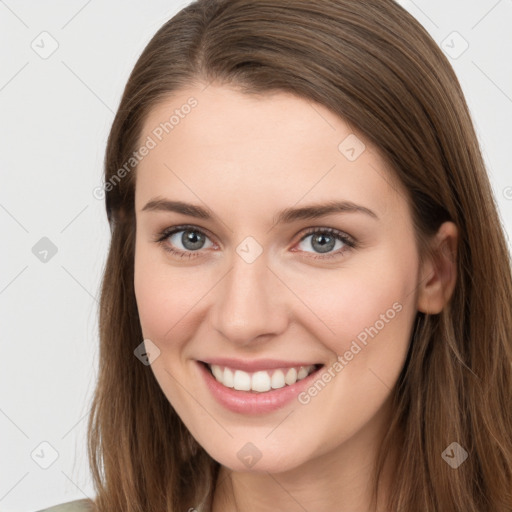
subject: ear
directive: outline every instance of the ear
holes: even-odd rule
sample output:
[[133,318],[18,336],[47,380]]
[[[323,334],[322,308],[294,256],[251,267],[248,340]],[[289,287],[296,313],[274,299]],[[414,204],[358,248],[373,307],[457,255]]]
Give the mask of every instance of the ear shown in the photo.
[[453,294],[457,277],[456,270],[458,231],[457,227],[453,222],[447,221],[442,224],[432,241],[432,255],[428,256],[419,272],[419,286],[417,302],[417,309],[422,312],[430,314],[436,314],[440,313]]

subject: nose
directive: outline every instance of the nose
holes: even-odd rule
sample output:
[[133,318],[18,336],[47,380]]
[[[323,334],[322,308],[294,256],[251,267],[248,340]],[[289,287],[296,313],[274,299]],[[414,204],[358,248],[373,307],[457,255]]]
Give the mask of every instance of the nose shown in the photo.
[[214,296],[214,303],[211,310],[213,327],[224,337],[233,343],[243,346],[250,345],[259,340],[272,338],[284,332],[289,321],[285,304],[287,293],[286,287],[269,267],[264,253],[251,263],[247,262],[236,253],[233,257],[233,263],[231,269],[217,286],[217,292]]

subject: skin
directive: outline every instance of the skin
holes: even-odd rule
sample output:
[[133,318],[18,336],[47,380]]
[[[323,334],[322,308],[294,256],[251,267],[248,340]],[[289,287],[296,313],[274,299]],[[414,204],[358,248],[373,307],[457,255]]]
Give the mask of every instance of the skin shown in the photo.
[[[370,471],[390,417],[390,394],[404,364],[417,311],[439,313],[450,298],[455,282],[454,255],[458,230],[452,222],[445,222],[431,242],[438,253],[420,266],[407,195],[370,142],[325,107],[287,93],[258,96],[245,95],[228,86],[199,84],[180,91],[153,108],[145,122],[141,142],[192,95],[199,103],[138,165],[135,196],[136,216],[135,291],[144,338],[153,341],[161,351],[151,366],[158,384],[194,437],[221,466],[213,511],[367,511],[370,498]],[[295,401],[279,410],[257,416],[240,415],[223,408],[209,393],[194,361],[210,357],[261,358],[310,361],[331,366],[338,355],[344,355],[357,335],[374,324],[396,302],[403,307],[307,405]],[[347,200],[371,209],[379,218],[356,212],[333,213],[318,219],[275,225],[273,220],[279,210],[331,200]],[[189,223],[207,235],[195,258],[182,258],[170,254],[154,241],[163,229]],[[211,209],[215,218],[204,220],[173,212],[141,210],[154,197],[183,201]],[[333,228],[349,235],[359,243],[354,249],[338,240],[328,254],[339,253],[327,260],[312,235],[304,238],[307,228]],[[355,161],[349,161],[337,146],[350,134],[355,134],[367,147]],[[249,235],[257,241],[263,252],[250,264],[238,255],[235,248]],[[261,452],[261,459],[250,469],[236,455],[248,441]],[[195,252],[181,244],[182,231],[163,242],[177,250]],[[394,467],[387,463],[381,491],[386,495]]]

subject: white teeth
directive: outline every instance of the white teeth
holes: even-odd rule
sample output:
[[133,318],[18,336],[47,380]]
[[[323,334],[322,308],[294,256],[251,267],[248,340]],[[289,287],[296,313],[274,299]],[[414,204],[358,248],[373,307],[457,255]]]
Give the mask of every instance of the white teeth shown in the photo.
[[249,391],[251,388],[251,376],[247,372],[239,370],[235,370],[233,382],[234,382],[234,388],[238,390]]
[[315,369],[315,365],[311,365],[304,367],[284,369],[278,369],[267,371],[258,371],[251,374],[241,370],[233,370],[227,367],[223,368],[217,365],[208,365],[217,381],[227,387],[243,391],[247,391],[266,392],[272,389],[278,389],[288,385],[292,385],[308,376]]
[[290,385],[294,384],[297,380],[297,370],[294,368],[290,368],[287,372],[285,378],[285,380],[286,384]]
[[285,386],[285,379],[284,374],[282,370],[278,370],[273,372],[271,380],[271,386],[274,390],[275,389],[281,388]]
[[308,375],[308,371],[305,367],[301,367],[298,372],[297,375],[297,380],[300,380],[304,378]]
[[226,367],[224,370],[224,372],[222,380],[223,385],[230,388],[234,387],[234,384],[233,373],[230,369]]
[[267,371],[258,371],[252,375],[252,380],[251,378],[252,386],[252,390],[260,392],[270,391],[271,387],[271,379]]
[[212,365],[211,368],[216,380],[221,381],[223,381],[223,377],[224,373],[220,367],[216,365]]

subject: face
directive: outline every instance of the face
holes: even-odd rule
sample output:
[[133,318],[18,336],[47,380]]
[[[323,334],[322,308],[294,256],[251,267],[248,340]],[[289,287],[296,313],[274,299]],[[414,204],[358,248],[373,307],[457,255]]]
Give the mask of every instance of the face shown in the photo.
[[419,263],[410,210],[404,193],[371,143],[325,107],[286,93],[249,97],[225,86],[185,88],[151,110],[140,139],[150,149],[138,165],[136,179],[136,218],[135,291],[143,335],[161,351],[150,366],[161,389],[194,437],[214,459],[233,470],[281,472],[346,450],[359,439],[367,443],[382,431],[390,394],[404,364],[416,311]]

